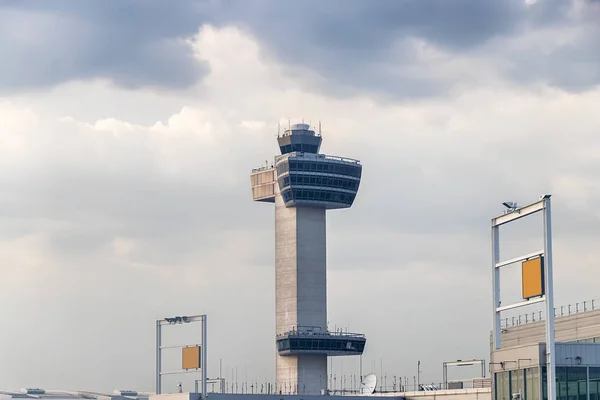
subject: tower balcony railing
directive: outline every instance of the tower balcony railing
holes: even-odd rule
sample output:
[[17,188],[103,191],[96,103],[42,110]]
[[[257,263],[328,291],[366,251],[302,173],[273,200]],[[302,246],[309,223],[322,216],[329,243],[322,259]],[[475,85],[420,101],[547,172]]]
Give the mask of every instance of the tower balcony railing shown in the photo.
[[366,335],[358,333],[353,333],[341,330],[331,331],[315,326],[298,326],[298,327],[286,332],[278,334],[276,338],[284,338],[292,336],[312,336],[310,337],[319,336],[337,337],[348,338],[366,338]]
[[328,155],[324,155],[324,158],[327,159],[338,161],[342,161],[344,162],[356,164],[360,164],[360,161],[355,159],[345,157],[333,156]]
[[254,168],[252,169],[252,173],[259,172],[275,168],[273,164],[270,165],[265,165],[260,167]]
[[337,161],[359,165],[361,164],[359,160],[346,157],[337,156],[322,154],[318,154],[302,152],[292,152],[277,156],[277,162],[284,160],[290,157],[304,157],[309,158],[312,160],[319,159],[323,159],[328,160]]
[[299,354],[315,354],[327,356],[347,356],[360,355],[363,353],[366,343],[366,337],[362,334],[346,332],[342,330],[330,332],[326,329],[322,329],[319,327],[294,327],[292,330],[278,335],[276,340],[278,352],[280,356],[291,356]]
[[[598,300],[590,300],[558,307],[554,309],[555,318],[558,318],[591,311],[600,310]],[[527,324],[540,322],[545,320],[545,311],[536,311],[534,312],[527,313],[501,319],[501,328],[509,328]]]

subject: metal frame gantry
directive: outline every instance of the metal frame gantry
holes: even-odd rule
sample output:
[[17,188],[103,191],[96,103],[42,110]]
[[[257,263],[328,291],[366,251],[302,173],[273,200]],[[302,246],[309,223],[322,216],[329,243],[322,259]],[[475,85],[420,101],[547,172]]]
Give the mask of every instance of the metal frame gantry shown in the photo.
[[[189,316],[166,318],[156,320],[156,394],[161,394],[161,390],[162,376],[174,374],[197,373],[200,369],[201,377],[202,399],[207,399],[207,393],[207,315],[196,315],[194,316]],[[191,347],[188,345],[184,345],[162,346],[162,327],[166,325],[174,325],[192,322],[201,322],[201,339],[200,344],[192,346],[199,346],[201,353],[198,368],[194,367],[190,370],[185,369],[174,371],[162,372],[162,350],[166,349]]]
[[[503,203],[507,208],[506,214],[491,219],[493,287],[493,341],[495,350],[500,349],[501,320],[501,312],[508,310],[541,302],[545,302],[546,322],[546,351],[547,385],[548,400],[556,400],[555,359],[555,339],[554,324],[555,318],[553,284],[552,255],[551,203],[551,194],[541,196],[538,201],[522,207],[517,207],[515,203]],[[536,257],[543,257],[542,265],[543,271],[543,291],[539,297],[508,305],[501,306],[500,285],[500,268],[512,264],[529,260]],[[500,262],[499,230],[500,226],[516,220],[543,211],[544,249],[535,252]]]
[[448,366],[455,366],[459,367],[464,366],[471,366],[479,364],[481,368],[481,378],[486,378],[485,363],[485,359],[472,359],[470,360],[462,360],[443,362],[443,385],[442,389],[447,390],[448,388]]

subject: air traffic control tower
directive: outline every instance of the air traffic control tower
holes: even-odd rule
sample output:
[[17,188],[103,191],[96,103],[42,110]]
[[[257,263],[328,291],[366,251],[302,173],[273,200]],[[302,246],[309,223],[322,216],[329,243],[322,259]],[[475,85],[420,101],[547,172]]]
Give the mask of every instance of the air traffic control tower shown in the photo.
[[331,332],[327,328],[326,269],[326,210],[348,208],[353,204],[360,184],[362,167],[359,161],[342,157],[319,154],[322,137],[307,124],[302,123],[289,126],[278,138],[281,155],[276,156],[273,164],[253,170],[251,176],[253,200],[275,204],[276,320],[276,393],[289,394],[321,394],[327,390],[327,356],[362,355],[366,342],[366,336],[341,331]]

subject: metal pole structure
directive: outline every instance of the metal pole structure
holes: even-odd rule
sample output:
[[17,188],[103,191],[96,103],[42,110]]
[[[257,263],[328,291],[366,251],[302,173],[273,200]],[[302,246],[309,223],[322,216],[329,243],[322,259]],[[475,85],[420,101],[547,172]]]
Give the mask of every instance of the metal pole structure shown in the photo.
[[[179,316],[160,319],[156,321],[156,394],[162,394],[162,376],[165,375],[196,373],[200,372],[202,375],[202,398],[207,398],[207,350],[206,346],[207,340],[207,336],[206,315],[197,315],[193,316]],[[163,346],[161,337],[163,325],[174,325],[191,323],[192,322],[202,322],[202,336],[200,345],[196,344],[192,346],[186,345],[175,345]],[[182,367],[186,369],[172,371],[162,371],[162,349],[184,349],[192,347],[199,349],[200,354],[195,366]],[[196,380],[195,385],[196,392],[198,392],[198,386]]]
[[547,360],[546,359],[547,368],[548,400],[556,400],[555,357],[555,342],[554,321],[555,317],[553,291],[552,246],[551,211],[551,201],[550,196],[544,196],[543,200],[545,205],[543,213],[544,227],[544,271],[546,306],[546,346]]
[[[586,388],[590,388],[590,382],[589,378],[590,376],[589,372],[590,366],[586,367]],[[590,389],[586,390],[587,394],[586,396],[586,400],[590,400]]]
[[360,357],[359,362],[359,371],[360,369],[359,373],[359,375],[361,383],[363,378],[362,365],[362,354],[358,357]]
[[156,321],[156,378],[155,376],[156,384],[156,394],[161,394],[161,345],[162,347],[161,340],[161,325],[160,321]]
[[442,390],[446,390],[447,388],[447,363],[445,362],[443,362],[443,385]]
[[202,364],[201,366],[202,370],[202,398],[205,399],[207,398],[207,316],[203,314],[202,319]]
[[443,388],[441,389],[448,389],[448,366],[455,366],[459,367],[464,366],[472,366],[477,364],[481,365],[482,378],[486,377],[485,376],[485,359],[474,359],[470,360],[460,360],[448,362],[443,362],[443,384],[442,382]]
[[[555,341],[554,322],[555,316],[553,290],[552,239],[551,216],[551,195],[542,195],[538,201],[523,207],[519,207],[513,202],[506,202],[502,204],[508,209],[505,214],[492,219],[492,237],[493,299],[494,305],[493,336],[494,350],[499,350],[501,342],[500,337],[501,331],[500,322],[501,312],[508,310],[543,302],[545,303],[546,317],[546,355],[547,377],[547,400],[556,400],[555,359]],[[499,230],[500,226],[540,211],[543,213],[544,249],[538,251],[500,262],[499,237]],[[516,263],[532,260],[542,256],[542,263],[543,275],[538,279],[542,279],[542,289],[540,293],[534,293],[527,298],[523,293],[524,301],[517,303],[501,305],[500,292],[500,268]],[[496,386],[494,376],[492,372],[492,386]]]
[[500,350],[500,334],[501,316],[497,309],[501,305],[500,292],[500,270],[495,266],[500,262],[499,239],[499,226],[493,224],[492,229],[492,246],[493,252],[492,259],[493,257],[492,267],[493,273],[492,277],[493,285],[493,308],[494,312],[493,327],[493,332],[494,350]]

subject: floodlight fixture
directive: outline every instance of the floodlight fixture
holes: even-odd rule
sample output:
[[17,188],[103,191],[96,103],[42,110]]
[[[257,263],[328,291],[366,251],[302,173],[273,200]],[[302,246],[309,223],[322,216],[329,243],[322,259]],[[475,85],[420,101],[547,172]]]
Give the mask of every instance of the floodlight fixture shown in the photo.
[[517,202],[507,202],[509,201],[501,203],[506,207],[506,213],[510,213],[516,211],[518,207]]

